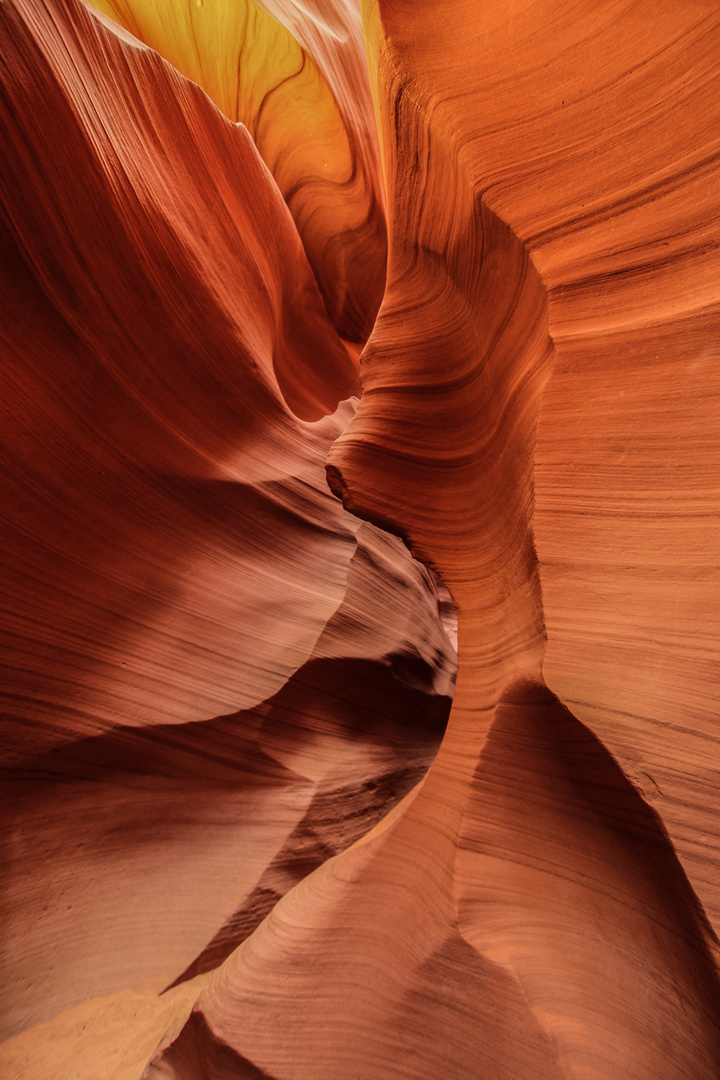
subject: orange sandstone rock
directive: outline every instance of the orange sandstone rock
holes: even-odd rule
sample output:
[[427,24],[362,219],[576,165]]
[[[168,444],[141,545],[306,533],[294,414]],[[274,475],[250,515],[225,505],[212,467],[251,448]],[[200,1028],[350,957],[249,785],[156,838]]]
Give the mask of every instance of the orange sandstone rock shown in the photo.
[[350,418],[358,383],[355,365],[330,320],[291,215],[247,130],[224,117],[201,90],[145,46],[117,35],[73,0],[29,0],[0,10],[2,173],[0,232],[2,296],[2,578],[5,609],[2,688],[3,1035],[14,1033],[92,997],[150,984],[159,991],[214,954],[212,943],[239,911],[255,910],[255,893],[279,895],[323,859],[356,839],[414,784],[434,756],[445,722],[454,671],[453,651],[440,624],[436,583],[400,544],[347,514],[326,487],[324,465],[328,447]]
[[388,191],[389,257],[386,296],[362,361],[363,397],[358,413],[329,455],[329,483],[355,513],[396,529],[447,583],[459,608],[459,672],[455,701],[441,750],[423,784],[372,834],[303,881],[213,976],[183,1031],[152,1060],[146,1078],[248,1075],[298,1080],[314,1077],[526,1077],[714,1079],[720,1070],[720,984],[712,919],[717,919],[718,761],[710,664],[718,641],[709,606],[717,596],[717,386],[712,365],[720,276],[716,242],[719,23],[714,8],[668,5],[444,4],[381,0],[362,5]]
[[[352,5],[314,0],[190,8],[112,6],[113,15],[200,80],[229,118],[148,49],[113,34],[70,1],[2,6],[7,161],[3,168],[6,334],[14,409],[7,432],[13,614],[29,644],[11,670],[19,726],[7,725],[14,866],[5,911],[13,917],[11,1029],[151,973],[159,989],[216,968],[183,1027],[172,1026],[146,1068],[146,1080],[473,1078],[488,1080],[715,1080],[720,1073],[718,926],[717,539],[718,93],[720,19],[712,4],[488,3],[369,0],[361,5],[387,199],[388,271],[383,303],[361,360],[363,398],[352,419],[356,352],[370,325],[384,265],[372,136]],[[391,527],[441,578],[459,609],[459,671],[453,711],[436,757],[454,667],[437,616],[444,592],[377,526]],[[302,53],[301,86],[318,90],[298,102],[281,81]],[[323,147],[335,152],[327,205],[317,195]],[[313,138],[299,139],[291,121],[317,104]],[[261,155],[232,112],[232,87]],[[266,128],[261,101],[270,88],[277,111]],[[240,75],[227,61],[256,44]],[[90,941],[94,970],[72,959]],[[346,185],[348,154],[363,165]],[[101,887],[83,885],[100,866]]]
[[290,209],[331,318],[340,333],[351,342],[365,342],[381,301],[385,277],[386,247],[382,184],[359,14],[355,4],[258,3],[249,0],[100,0],[95,6],[161,54],[182,73],[204,88],[227,117],[246,126]]

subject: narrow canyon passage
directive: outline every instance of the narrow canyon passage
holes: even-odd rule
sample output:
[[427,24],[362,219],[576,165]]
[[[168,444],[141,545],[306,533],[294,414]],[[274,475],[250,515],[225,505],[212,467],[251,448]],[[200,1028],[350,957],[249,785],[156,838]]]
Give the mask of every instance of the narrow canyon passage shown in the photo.
[[717,676],[720,454],[717,366],[720,307],[720,19],[714,4],[522,2],[371,0],[99,0],[6,0],[0,7],[0,245],[3,432],[2,986],[0,1073],[21,1080],[92,1079],[453,1080],[715,1080],[720,1073]]

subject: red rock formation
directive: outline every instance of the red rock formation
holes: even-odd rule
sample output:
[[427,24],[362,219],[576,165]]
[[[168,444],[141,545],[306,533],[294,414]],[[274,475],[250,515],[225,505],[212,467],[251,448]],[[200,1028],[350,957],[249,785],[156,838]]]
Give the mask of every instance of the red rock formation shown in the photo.
[[[712,94],[720,37],[716,13],[694,8],[573,10],[550,3],[515,11],[459,4],[444,8],[383,0],[365,11],[387,177],[390,235],[388,287],[363,363],[364,396],[356,418],[330,454],[330,483],[354,511],[395,528],[443,575],[460,609],[460,673],[448,733],[426,781],[400,814],[295,889],[212,979],[184,1030],[155,1060],[146,1076],[266,1075],[278,1078],[401,1076],[715,1077],[720,1069],[719,982],[712,951],[715,939],[686,873],[713,914],[713,874],[699,857],[699,844],[717,844],[717,814],[706,806],[717,790],[717,743],[709,727],[707,625],[692,604],[717,551],[702,518],[718,509],[708,470],[718,448],[708,358],[720,272],[707,220],[717,213],[717,96]],[[672,775],[675,830],[669,833],[594,734],[541,683],[542,674],[592,721],[622,764],[637,758]],[[669,576],[685,617],[661,618],[657,581]],[[684,464],[688,494],[673,506],[670,462]],[[657,686],[648,659],[668,651],[678,659]],[[618,619],[612,597],[624,580],[633,604]],[[619,650],[628,674],[607,676],[610,657]],[[666,541],[675,533],[693,537],[677,554]],[[673,440],[661,417],[669,413],[681,432]],[[599,589],[601,610],[584,616]],[[626,706],[620,691],[630,680],[634,690]],[[694,724],[673,720],[689,708]]]
[[363,344],[370,332],[382,297],[385,275],[386,243],[381,176],[358,6],[346,0],[336,3],[265,0],[202,0],[187,4],[176,0],[98,0],[95,6],[167,58],[177,69],[203,87],[225,115],[246,125],[263,160],[271,171],[292,214],[329,313],[340,334],[352,342]]
[[352,414],[357,372],[330,322],[292,218],[246,130],[223,117],[202,92],[144,46],[120,38],[74,2],[29,2],[0,9],[2,80],[2,190],[3,492],[2,575],[5,600],[3,675],[3,1035],[11,1034],[92,997],[150,983],[156,992],[232,948],[277,894],[368,829],[428,768],[445,724],[454,669],[453,651],[440,625],[436,583],[399,543],[347,514],[326,487],[324,465],[328,448]]
[[[42,559],[17,542],[16,557],[42,567],[14,610],[54,625],[28,681],[48,679],[22,716],[43,726],[13,744],[33,810],[15,811],[25,845],[57,834],[43,805],[49,774],[81,782],[78,819],[99,812],[87,789],[115,762],[92,836],[104,837],[127,793],[161,777],[173,820],[193,789],[196,811],[148,850],[147,816],[161,808],[155,790],[134,808],[111,882],[159,868],[124,932],[136,950],[83,991],[98,993],[140,977],[137,957],[156,937],[168,895],[190,878],[198,898],[183,909],[189,924],[151,963],[152,978],[185,979],[218,965],[184,1026],[173,1025],[144,1073],[147,1080],[410,1078],[715,1080],[720,1073],[720,982],[717,965],[718,740],[714,729],[717,584],[717,326],[720,267],[717,242],[720,18],[712,5],[488,4],[367,1],[363,17],[387,192],[389,259],[384,301],[362,359],[363,400],[349,426],[353,372],[324,312],[296,232],[249,140],[152,54],[117,40],[74,7],[23,0],[27,28],[12,8],[8,44],[28,70],[52,71],[87,161],[91,229],[70,213],[71,169],[40,154],[51,133],[20,77],[7,80],[19,178],[26,131],[46,172],[35,198],[22,202],[25,178],[8,191],[10,233],[18,267],[4,293],[35,336],[9,340],[31,375],[32,418],[16,415],[28,535],[49,546]],[[434,754],[449,677],[432,581],[391,540],[341,511],[321,489],[320,464],[328,455],[328,482],[349,511],[396,532],[443,578],[459,610],[460,666],[453,710],[439,753],[421,783],[411,787]],[[349,25],[347,9],[267,3],[317,61],[345,119],[354,114],[347,66],[334,78],[332,25]],[[64,927],[55,900],[38,957],[26,944],[39,899],[16,935],[16,962],[41,970]],[[122,634],[128,583],[141,577],[154,602],[141,635]],[[64,973],[45,973],[38,1018],[60,1008],[80,976],[64,958]],[[70,518],[74,573],[52,565],[48,534]],[[98,432],[96,404],[120,389],[130,402],[108,434]],[[239,569],[263,568],[262,584],[217,607]],[[77,240],[46,239],[55,202],[76,222]],[[254,869],[229,888],[226,852],[240,842]],[[280,646],[255,628],[271,596]],[[220,718],[219,681],[244,712]],[[238,193],[233,155],[259,179]],[[84,907],[83,933],[100,947],[107,939]],[[114,259],[96,251],[87,236],[113,235]],[[49,353],[64,357],[45,401]],[[188,162],[187,146],[202,147],[203,177]],[[227,640],[246,667],[233,683]],[[73,874],[79,861],[68,844],[57,860]],[[280,259],[262,241],[272,220]],[[90,519],[104,546],[83,545]],[[110,233],[108,189],[121,199]],[[121,107],[108,90],[119,79],[127,94]],[[90,613],[79,591],[93,572]],[[63,501],[50,513],[43,483]],[[35,987],[18,1010],[27,1023]],[[206,189],[221,175],[221,199]],[[24,907],[19,883],[10,910]]]

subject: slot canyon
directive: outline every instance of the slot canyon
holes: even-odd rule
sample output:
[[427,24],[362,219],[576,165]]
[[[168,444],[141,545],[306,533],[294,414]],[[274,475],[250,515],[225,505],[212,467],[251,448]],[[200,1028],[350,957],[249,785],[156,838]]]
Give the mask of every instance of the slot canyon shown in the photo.
[[0,638],[0,1078],[20,1080],[720,1080],[720,43],[717,0],[94,0],[0,0]]

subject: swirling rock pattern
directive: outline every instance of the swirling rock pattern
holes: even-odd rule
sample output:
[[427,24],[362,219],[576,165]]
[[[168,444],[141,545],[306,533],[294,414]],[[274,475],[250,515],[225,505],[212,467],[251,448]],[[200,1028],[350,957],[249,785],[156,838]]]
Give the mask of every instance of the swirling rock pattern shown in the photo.
[[[278,172],[273,183],[250,139],[154,54],[116,36],[72,5],[26,0],[9,14],[9,47],[53,73],[88,158],[90,209],[123,192],[114,235],[141,237],[142,259],[123,248],[92,263],[85,222],[72,246],[44,232],[72,177],[54,164],[28,201],[21,131],[38,133],[34,162],[51,136],[24,103],[31,78],[8,79],[18,178],[9,189],[11,346],[44,389],[51,354],[66,358],[47,395],[15,415],[25,537],[44,537],[70,506],[105,538],[102,558],[82,556],[73,595],[84,566],[109,578],[88,614],[77,599],[49,643],[17,670],[45,680],[10,743],[20,795],[12,806],[20,859],[40,835],[68,877],[80,859],[48,824],[48,777],[94,786],[114,761],[92,837],[106,837],[120,805],[134,805],[110,882],[158,871],[131,918],[120,904],[112,919],[137,946],[83,991],[105,994],[145,975],[173,992],[214,970],[186,1021],[172,1024],[144,1072],[145,1080],[399,1078],[715,1080],[720,1073],[718,741],[715,725],[718,571],[717,374],[720,19],[714,5],[491,3],[365,0],[362,12],[386,193],[389,244],[385,293],[361,360],[362,398],[356,413],[340,400],[357,391],[348,333]],[[318,110],[346,146],[356,118],[371,161],[366,92],[341,27],[356,25],[349,5],[268,1],[262,9],[293,35],[333,91]],[[65,958],[28,991],[13,1015],[16,1027],[70,1005],[79,974]],[[156,602],[148,639],[117,639],[123,583],[143,575]],[[128,520],[153,547],[171,529],[178,544],[159,547],[166,594],[136,552],[124,579],[111,544]],[[17,542],[15,554],[45,568],[14,609],[42,624],[64,567]],[[182,876],[199,897],[182,909],[188,924],[144,969],[140,961]],[[137,406],[100,439],[94,413],[103,392],[85,380],[96,367]],[[159,777],[169,806],[193,790],[195,813],[146,846]],[[459,672],[451,715],[438,752],[454,669],[442,629],[447,586],[459,613]],[[17,872],[9,894],[19,942],[33,940],[22,899],[45,879]],[[41,973],[63,924],[54,898],[43,950],[17,945],[14,960]],[[84,475],[107,444],[113,498]],[[227,848],[241,845],[249,868],[229,886]],[[388,528],[443,579],[443,589],[382,530]],[[40,478],[63,498],[53,515],[39,506]],[[222,603],[240,565],[245,582],[228,617]],[[102,89],[135,69],[121,106]],[[192,606],[178,587],[177,552],[186,554]],[[133,649],[152,667],[111,674]],[[258,179],[238,193],[234,154]],[[77,795],[78,820],[99,804],[84,786]],[[111,14],[150,41],[125,4]],[[126,297],[147,321],[133,339]],[[133,803],[115,788],[143,789],[147,775],[153,790]],[[230,633],[243,677],[227,675]],[[261,31],[263,63],[284,63]],[[94,291],[101,313],[84,308],[80,284]],[[188,607],[205,621],[171,629]],[[166,618],[178,648],[167,661]],[[263,243],[271,219],[276,251]],[[222,200],[207,194],[222,176]],[[76,643],[91,634],[99,653]]]
[[315,866],[362,835],[423,774],[438,747],[452,694],[454,652],[440,622],[438,585],[397,540],[347,514],[325,485],[326,451],[352,415],[358,384],[355,364],[331,323],[291,215],[246,129],[223,116],[200,90],[144,45],[115,34],[77,3],[30,2],[2,9],[2,175],[3,509],[3,898],[3,1034],[7,1036],[94,997],[149,984],[157,991],[219,960],[265,911],[256,896],[275,898]]
[[[556,4],[531,5],[508,16],[505,6],[452,4],[439,21],[435,7],[382,0],[364,7],[387,181],[390,240],[387,290],[364,360],[361,409],[329,455],[330,484],[354,511],[395,527],[448,584],[459,609],[460,670],[453,711],[440,754],[413,800],[359,845],[325,865],[284,900],[208,984],[184,1030],[154,1061],[146,1076],[199,1077],[205,1062],[216,1076],[401,1076],[714,1077],[720,1067],[719,993],[714,934],[687,875],[714,916],[717,884],[705,853],[717,843],[717,814],[707,807],[717,784],[717,743],[711,728],[704,612],[692,606],[716,554],[704,517],[717,511],[708,471],[717,451],[712,375],[707,359],[720,271],[708,224],[717,214],[717,167],[712,165],[718,101],[711,94],[720,39],[716,14],[698,9],[572,9]],[[606,749],[625,764],[638,759],[672,774],[670,834]],[[668,652],[687,665],[682,679],[652,677],[647,654]],[[657,578],[672,576],[682,607],[671,621],[660,617]],[[671,462],[685,460],[689,501],[669,502]],[[669,441],[661,416],[700,416],[698,426]],[[620,582],[633,582],[619,619],[613,602]],[[690,535],[691,565],[667,537]],[[576,705],[577,719],[544,684],[545,679]],[[621,649],[623,677],[606,675]],[[673,719],[681,708],[698,718],[698,726]],[[605,606],[583,619],[597,591]],[[618,695],[632,681],[630,701]]]
[[227,117],[246,126],[290,209],[333,322],[348,341],[365,343],[383,295],[386,250],[382,187],[375,130],[358,10],[354,4],[255,3],[249,0],[99,0],[95,6],[144,41],[205,90]]

